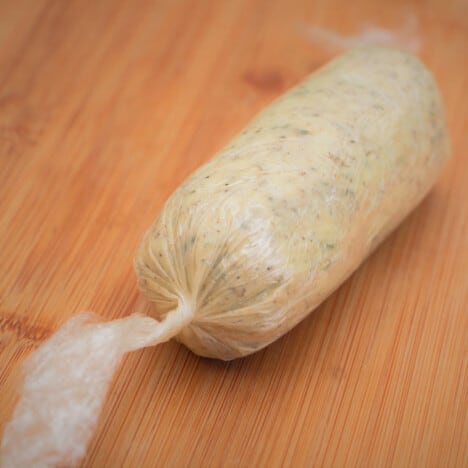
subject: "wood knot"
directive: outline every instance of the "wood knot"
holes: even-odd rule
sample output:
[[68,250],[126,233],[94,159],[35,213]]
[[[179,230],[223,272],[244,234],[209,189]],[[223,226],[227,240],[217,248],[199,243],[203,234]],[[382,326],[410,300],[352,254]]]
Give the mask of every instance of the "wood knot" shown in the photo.
[[281,73],[275,70],[257,71],[251,70],[244,73],[243,78],[244,81],[251,86],[256,89],[265,92],[279,92],[283,90],[285,85],[285,81]]
[[18,95],[11,94],[9,95],[0,95],[0,154],[12,157],[22,154],[28,147],[36,145],[44,130],[48,117],[48,112],[44,109],[38,109],[28,103],[25,99]]
[[51,332],[48,328],[23,322],[22,319],[12,315],[0,315],[0,333],[2,334],[7,332],[12,333],[19,339],[23,339],[35,342],[40,342],[49,337]]

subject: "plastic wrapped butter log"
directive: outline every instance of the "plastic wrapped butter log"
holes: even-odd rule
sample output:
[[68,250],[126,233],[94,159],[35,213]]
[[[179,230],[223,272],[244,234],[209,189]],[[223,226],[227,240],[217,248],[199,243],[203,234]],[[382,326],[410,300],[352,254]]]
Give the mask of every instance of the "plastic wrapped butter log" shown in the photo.
[[6,430],[3,445],[5,457],[13,464],[42,463],[46,466],[76,463],[83,455],[116,365],[125,352],[165,341],[174,337],[199,355],[229,360],[253,353],[285,334],[333,292],[428,193],[448,155],[448,139],[441,99],[431,74],[415,57],[393,49],[369,47],[349,51],[326,65],[265,109],[213,159],[199,169],[174,192],[143,239],[134,262],[142,291],[155,306],[159,321],[138,314],[108,323],[90,322],[87,316],[76,317],[33,354],[28,361],[23,395]]

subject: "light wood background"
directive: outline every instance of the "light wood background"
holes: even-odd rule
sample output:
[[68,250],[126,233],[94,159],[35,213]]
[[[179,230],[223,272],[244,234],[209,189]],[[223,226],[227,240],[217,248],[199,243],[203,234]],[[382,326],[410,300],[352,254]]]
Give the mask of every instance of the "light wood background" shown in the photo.
[[75,312],[91,309],[110,319],[150,308],[138,292],[131,261],[142,234],[169,195],[184,178],[231,138],[261,107],[330,58],[334,52],[305,38],[303,25],[319,25],[347,33],[357,32],[367,23],[396,30],[412,22],[422,43],[421,57],[432,68],[445,98],[454,154],[434,192],[338,292],[288,335],[255,356],[229,363],[201,359],[174,342],[128,355],[117,375],[83,465],[88,467],[217,466],[370,466],[468,467],[468,3],[464,0],[373,2],[369,0],[227,0],[90,1],[14,0],[0,2],[0,431],[12,412],[20,370],[18,363]]

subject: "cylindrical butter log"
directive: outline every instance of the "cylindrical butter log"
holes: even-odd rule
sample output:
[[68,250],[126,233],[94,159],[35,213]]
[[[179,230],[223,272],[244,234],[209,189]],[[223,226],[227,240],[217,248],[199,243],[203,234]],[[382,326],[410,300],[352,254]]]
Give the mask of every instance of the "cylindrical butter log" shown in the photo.
[[199,169],[174,192],[144,238],[135,261],[140,287],[164,318],[165,313],[179,305],[191,316],[191,320],[176,337],[197,354],[224,359],[238,358],[261,349],[288,331],[317,306],[353,272],[379,243],[421,200],[431,188],[448,153],[448,139],[441,98],[431,73],[413,55],[387,48],[367,47],[349,51],[331,62],[268,106],[223,150]]

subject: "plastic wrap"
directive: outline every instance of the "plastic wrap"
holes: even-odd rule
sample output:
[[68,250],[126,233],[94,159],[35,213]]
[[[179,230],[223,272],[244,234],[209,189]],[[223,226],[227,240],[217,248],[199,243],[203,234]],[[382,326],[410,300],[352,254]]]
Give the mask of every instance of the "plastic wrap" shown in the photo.
[[343,282],[381,241],[421,200],[431,188],[448,153],[448,141],[441,98],[431,75],[414,56],[394,49],[367,47],[349,51],[333,61],[276,101],[257,116],[244,131],[213,159],[203,166],[176,190],[145,237],[135,262],[141,288],[157,307],[161,317],[182,298],[191,305],[194,315],[192,322],[176,338],[200,355],[224,359],[233,359],[257,351],[287,332]]

